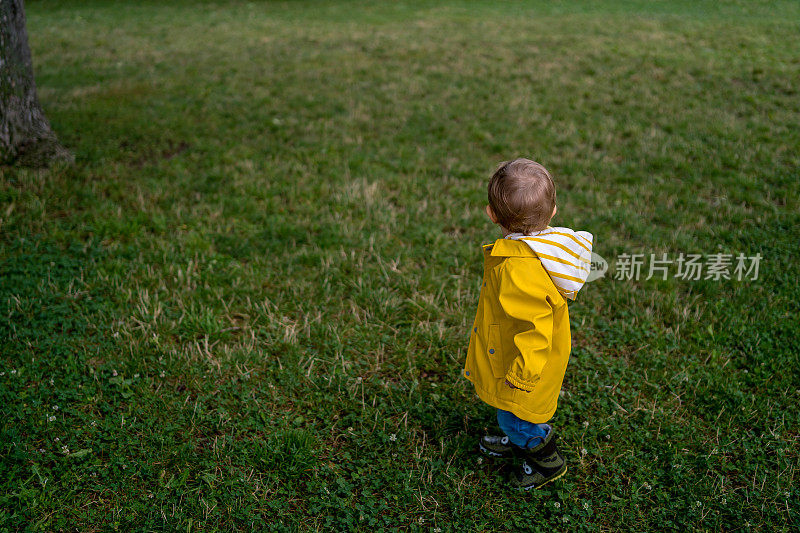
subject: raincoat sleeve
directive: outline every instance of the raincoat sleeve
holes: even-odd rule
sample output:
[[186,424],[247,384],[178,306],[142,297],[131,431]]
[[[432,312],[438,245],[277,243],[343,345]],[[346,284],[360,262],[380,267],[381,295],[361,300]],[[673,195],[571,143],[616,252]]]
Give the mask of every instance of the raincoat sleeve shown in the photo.
[[545,288],[531,278],[529,269],[523,268],[512,261],[508,261],[500,275],[499,294],[500,305],[507,315],[527,325],[525,330],[514,335],[513,341],[520,353],[507,370],[506,380],[514,386],[525,391],[533,390],[551,353],[552,346],[554,313]]

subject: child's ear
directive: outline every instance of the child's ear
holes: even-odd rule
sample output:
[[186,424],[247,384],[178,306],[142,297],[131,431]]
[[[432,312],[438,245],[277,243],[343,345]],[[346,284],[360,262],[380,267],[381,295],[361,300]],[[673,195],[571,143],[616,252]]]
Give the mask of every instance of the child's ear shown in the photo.
[[486,204],[485,211],[490,220],[495,224],[499,224],[494,212],[490,205]]
[[554,205],[554,207],[553,212],[551,216],[551,221],[553,217],[554,218],[557,212],[557,205]]

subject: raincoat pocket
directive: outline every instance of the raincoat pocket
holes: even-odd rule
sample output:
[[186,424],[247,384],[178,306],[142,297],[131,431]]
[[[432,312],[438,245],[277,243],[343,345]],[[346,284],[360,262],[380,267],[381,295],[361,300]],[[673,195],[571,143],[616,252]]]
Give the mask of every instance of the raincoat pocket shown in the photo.
[[488,332],[488,337],[487,356],[490,362],[493,374],[495,378],[501,378],[505,377],[507,369],[504,364],[503,359],[503,352],[501,344],[500,328],[500,324],[490,324]]

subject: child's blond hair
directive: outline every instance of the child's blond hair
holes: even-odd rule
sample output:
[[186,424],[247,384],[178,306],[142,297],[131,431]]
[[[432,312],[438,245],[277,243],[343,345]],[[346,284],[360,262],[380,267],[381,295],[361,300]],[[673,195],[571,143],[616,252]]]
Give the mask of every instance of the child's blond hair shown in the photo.
[[545,229],[552,217],[556,201],[555,187],[549,172],[540,164],[529,159],[520,158],[501,163],[492,176],[488,186],[488,202],[500,225],[511,232],[526,234]]

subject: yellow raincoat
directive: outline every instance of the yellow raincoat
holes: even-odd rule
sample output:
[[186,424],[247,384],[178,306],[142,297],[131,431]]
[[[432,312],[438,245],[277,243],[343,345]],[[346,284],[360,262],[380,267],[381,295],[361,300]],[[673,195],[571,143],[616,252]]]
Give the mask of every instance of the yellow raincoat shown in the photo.
[[[520,418],[535,423],[548,422],[555,412],[571,349],[570,326],[566,299],[553,282],[558,276],[545,268],[535,249],[539,244],[514,239],[529,239],[529,236],[513,235],[483,247],[484,257],[483,283],[469,345],[464,372],[465,377],[472,382],[479,397],[491,406],[511,412]],[[591,250],[591,235],[584,232],[567,234],[555,232],[567,228],[549,228],[532,240],[558,239],[584,254],[586,249]],[[548,242],[548,246],[569,251],[564,244]],[[575,269],[583,270],[587,265],[575,259]],[[579,273],[581,286],[587,276]],[[573,298],[576,291],[564,293]],[[517,388],[508,387],[507,381]]]

